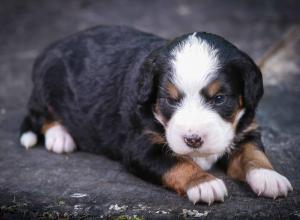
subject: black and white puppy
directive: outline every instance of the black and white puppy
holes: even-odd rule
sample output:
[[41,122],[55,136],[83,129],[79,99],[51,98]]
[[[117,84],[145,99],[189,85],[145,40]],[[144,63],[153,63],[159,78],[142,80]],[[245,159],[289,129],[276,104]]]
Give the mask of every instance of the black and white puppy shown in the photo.
[[274,198],[286,195],[293,188],[286,178],[275,171],[264,153],[261,137],[254,119],[256,107],[263,94],[263,85],[261,72],[251,58],[223,38],[210,33],[200,32],[185,35],[171,40],[166,40],[156,36],[125,27],[110,27],[100,26],[68,37],[49,46],[36,60],[33,71],[33,82],[34,86],[29,102],[29,111],[21,127],[21,144],[27,148],[34,146],[40,140],[44,140],[47,149],[56,153],[68,153],[77,149],[106,155],[113,159],[120,160],[133,173],[146,180],[163,185],[183,195],[187,195],[190,200],[195,203],[199,201],[210,204],[216,201],[223,201],[228,192],[224,182],[207,172],[218,160],[227,160],[226,167],[228,175],[236,179],[247,182],[256,194]]

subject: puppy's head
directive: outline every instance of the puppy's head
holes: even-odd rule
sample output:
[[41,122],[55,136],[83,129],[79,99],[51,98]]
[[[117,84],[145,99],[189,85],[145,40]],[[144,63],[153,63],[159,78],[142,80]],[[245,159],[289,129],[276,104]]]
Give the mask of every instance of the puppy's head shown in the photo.
[[183,155],[198,155],[206,156],[214,154],[221,154],[228,149],[242,124],[250,123],[253,118],[256,107],[263,93],[262,77],[258,68],[248,56],[224,39],[218,36],[211,34],[200,32],[183,36],[172,41],[152,54],[149,64],[152,72],[152,84],[148,82],[152,94],[153,110],[155,118],[164,126],[166,138],[169,146],[176,154]]

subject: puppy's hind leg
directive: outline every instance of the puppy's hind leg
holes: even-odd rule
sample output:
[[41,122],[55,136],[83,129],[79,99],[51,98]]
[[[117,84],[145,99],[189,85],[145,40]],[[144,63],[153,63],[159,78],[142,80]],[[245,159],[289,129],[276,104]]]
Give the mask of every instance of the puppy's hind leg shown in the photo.
[[40,141],[45,140],[45,145],[47,150],[52,151],[56,153],[68,153],[74,151],[76,148],[75,142],[64,126],[56,120],[53,113],[49,107],[43,102],[37,92],[33,92],[30,98],[29,105],[29,110],[27,115],[24,119],[21,126],[20,131],[20,141],[21,145],[28,149],[36,145]]
[[24,119],[21,126],[20,131],[21,132],[20,141],[21,145],[28,149],[34,146],[38,143],[39,130],[41,123],[39,118],[31,114],[28,114]]
[[41,138],[41,135],[44,134],[45,146],[47,150],[52,151],[59,154],[64,153],[68,153],[72,152],[76,149],[76,145],[73,139],[64,126],[57,122],[41,122],[35,117],[31,115],[27,115],[23,121],[21,128],[21,132],[20,141],[21,145],[28,149],[36,145]]

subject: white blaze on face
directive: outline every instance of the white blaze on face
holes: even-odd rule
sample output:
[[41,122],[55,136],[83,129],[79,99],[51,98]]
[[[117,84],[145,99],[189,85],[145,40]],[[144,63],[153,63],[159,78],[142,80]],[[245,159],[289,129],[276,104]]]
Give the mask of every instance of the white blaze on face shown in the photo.
[[[203,155],[222,154],[230,144],[234,136],[234,132],[231,123],[224,120],[216,111],[212,110],[201,95],[201,90],[209,84],[215,77],[219,67],[218,51],[210,46],[207,42],[198,38],[193,34],[186,39],[181,45],[174,49],[173,54],[174,58],[171,62],[173,69],[173,76],[172,80],[174,84],[184,95],[183,99],[175,111],[166,128],[166,135],[169,145],[174,152],[178,154],[184,155],[196,152]],[[194,134],[200,136],[203,141],[202,146],[196,149],[192,149],[185,144],[183,136]]]

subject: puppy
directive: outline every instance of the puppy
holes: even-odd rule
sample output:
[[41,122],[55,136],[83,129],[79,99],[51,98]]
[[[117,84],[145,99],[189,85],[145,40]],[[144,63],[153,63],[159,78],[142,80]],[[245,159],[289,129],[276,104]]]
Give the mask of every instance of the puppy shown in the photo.
[[255,122],[255,111],[263,93],[262,74],[251,58],[223,38],[213,34],[198,32],[181,36],[172,40],[167,40],[126,27],[113,27],[99,26],[62,39],[51,45],[37,58],[33,70],[33,89],[28,106],[28,114],[22,123],[20,143],[28,149],[43,140],[47,149],[56,153],[69,153],[77,149],[89,152],[104,154],[113,159],[121,161],[130,171],[145,180],[160,184],[188,197],[193,203],[202,202],[210,204],[216,201],[223,201],[227,194],[226,186],[222,180],[207,172],[218,160],[225,160],[228,175],[234,179],[247,182],[256,194],[273,198],[286,195],[292,188],[288,179],[276,172],[265,155],[260,133]]

